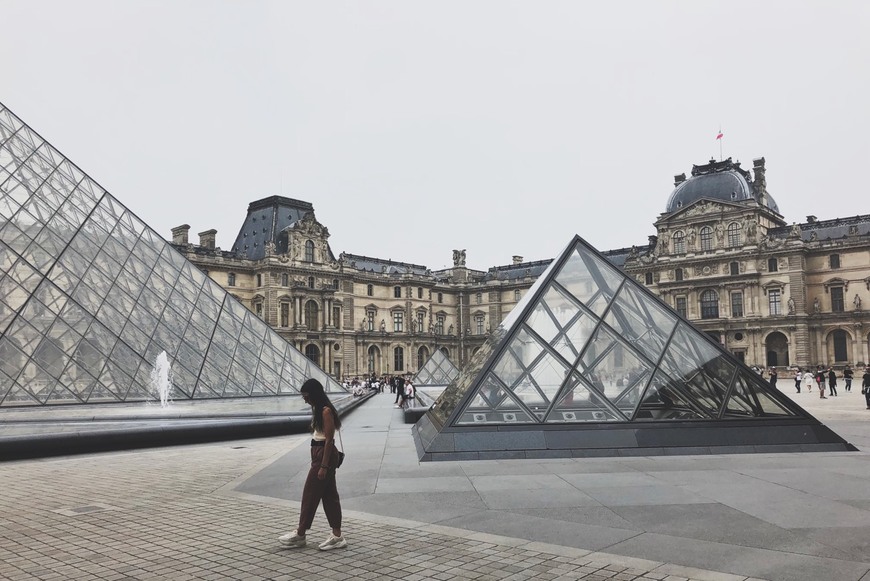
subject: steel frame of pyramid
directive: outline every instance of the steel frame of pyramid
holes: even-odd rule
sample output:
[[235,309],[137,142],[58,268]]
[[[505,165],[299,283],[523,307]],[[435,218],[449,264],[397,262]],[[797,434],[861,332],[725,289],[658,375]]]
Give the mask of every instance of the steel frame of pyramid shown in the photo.
[[418,387],[430,385],[435,386],[445,386],[449,384],[459,376],[459,370],[440,349],[436,349],[429,358],[419,370],[412,380],[413,385]]
[[577,235],[553,262],[426,415],[413,428],[420,460],[484,459],[796,451],[855,450],[849,444],[769,384],[640,284],[617,269]]
[[142,401],[158,399],[151,387],[151,373],[158,355],[165,350],[172,366],[173,388],[170,397],[176,400],[298,394],[298,389],[307,378],[318,378],[329,392],[347,391],[178,252],[147,225],[0,103],[0,407]]

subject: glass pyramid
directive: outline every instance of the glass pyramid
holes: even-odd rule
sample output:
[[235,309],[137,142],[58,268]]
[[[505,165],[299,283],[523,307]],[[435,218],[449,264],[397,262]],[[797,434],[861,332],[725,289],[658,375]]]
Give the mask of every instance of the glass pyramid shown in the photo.
[[445,386],[458,377],[459,370],[440,349],[436,349],[412,380],[413,384],[418,387],[430,385],[441,386]]
[[306,378],[318,378],[330,392],[345,390],[185,258],[131,212],[0,103],[0,406],[42,405],[139,401],[157,399],[151,388],[151,373],[158,356],[165,351],[172,367],[174,400],[295,394]]
[[614,424],[646,425],[660,423],[809,418],[808,414],[737,361],[732,355],[665,306],[657,297],[615,267],[577,236],[551,265],[493,335],[492,340],[480,350],[466,372],[447,388],[430,412],[441,426],[501,426],[511,424],[544,424],[563,425]]

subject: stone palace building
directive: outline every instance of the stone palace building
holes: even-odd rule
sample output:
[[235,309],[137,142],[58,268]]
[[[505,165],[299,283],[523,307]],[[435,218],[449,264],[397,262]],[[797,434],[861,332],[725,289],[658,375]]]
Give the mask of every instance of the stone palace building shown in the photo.
[[[870,317],[864,306],[870,307],[870,215],[822,220],[810,215],[802,223],[788,223],[766,187],[765,158],[754,159],[751,173],[730,159],[694,166],[690,176],[678,175],[663,213],[654,222],[656,232],[643,244],[604,252],[611,262],[659,295],[662,300],[749,365],[768,366],[863,365],[868,359]],[[317,220],[312,203],[276,196],[252,202],[231,251],[215,248],[215,229],[199,233],[199,244],[190,243],[188,225],[172,229],[172,243],[188,258],[322,368],[338,378],[369,374],[414,373],[439,349],[460,367],[467,361],[546,268],[550,260],[527,262],[515,255],[511,264],[478,270],[467,267],[465,250],[453,250],[453,267],[436,271],[421,265],[345,253],[335,255],[329,245],[329,230]]]

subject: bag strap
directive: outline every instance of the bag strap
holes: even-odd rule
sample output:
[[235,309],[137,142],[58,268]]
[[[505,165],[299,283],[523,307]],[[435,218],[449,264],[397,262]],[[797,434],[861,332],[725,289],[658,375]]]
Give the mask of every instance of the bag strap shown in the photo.
[[343,453],[344,449],[343,442],[341,434],[341,430],[339,428],[338,432],[339,438],[341,445],[341,450]]

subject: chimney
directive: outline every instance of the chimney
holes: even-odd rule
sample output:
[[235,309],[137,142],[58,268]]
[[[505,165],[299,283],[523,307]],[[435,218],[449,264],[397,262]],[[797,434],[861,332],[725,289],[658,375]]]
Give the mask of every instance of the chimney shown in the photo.
[[190,227],[188,224],[183,224],[172,229],[172,243],[178,245],[188,245],[188,234]]
[[806,218],[807,222],[810,223],[814,223],[817,221],[817,217],[813,215],[808,215]]
[[518,255],[514,255],[513,257],[512,255],[512,264],[515,265],[521,264],[523,261],[523,257]]
[[675,187],[686,180],[686,175],[687,174],[684,173],[674,176],[674,185]]
[[217,231],[218,230],[212,229],[199,233],[200,242],[200,246],[207,249],[212,250],[216,249],[215,248],[216,235]]

